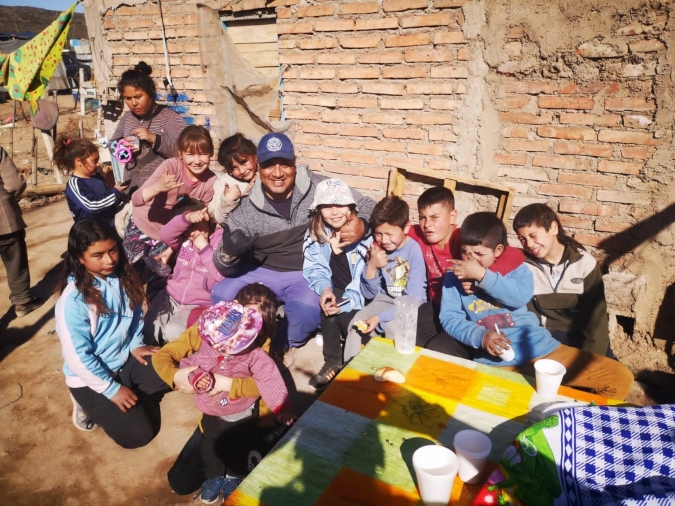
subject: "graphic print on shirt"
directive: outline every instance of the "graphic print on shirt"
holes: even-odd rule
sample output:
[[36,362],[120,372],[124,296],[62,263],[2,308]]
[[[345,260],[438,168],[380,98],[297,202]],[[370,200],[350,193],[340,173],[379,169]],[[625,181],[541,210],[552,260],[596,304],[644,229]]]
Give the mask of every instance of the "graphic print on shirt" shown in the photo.
[[396,265],[388,269],[383,269],[385,276],[386,288],[389,295],[393,297],[401,296],[407,286],[410,269],[410,265],[408,261],[397,255],[394,259]]

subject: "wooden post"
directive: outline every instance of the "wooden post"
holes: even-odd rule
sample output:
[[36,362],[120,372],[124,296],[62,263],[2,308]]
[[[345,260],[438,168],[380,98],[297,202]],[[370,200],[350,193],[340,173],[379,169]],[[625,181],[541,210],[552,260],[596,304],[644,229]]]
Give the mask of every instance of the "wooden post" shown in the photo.
[[38,171],[37,148],[37,137],[35,132],[35,128],[32,128],[33,135],[32,156],[33,154],[32,173],[32,181],[33,187],[38,187]]

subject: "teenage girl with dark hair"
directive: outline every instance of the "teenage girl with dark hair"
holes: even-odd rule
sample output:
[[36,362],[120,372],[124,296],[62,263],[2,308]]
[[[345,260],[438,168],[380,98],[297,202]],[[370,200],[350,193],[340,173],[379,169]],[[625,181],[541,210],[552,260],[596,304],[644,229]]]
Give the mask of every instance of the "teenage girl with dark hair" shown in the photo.
[[564,344],[602,355],[610,354],[607,309],[601,272],[596,260],[581,244],[566,233],[556,213],[545,204],[535,203],[523,207],[514,218],[513,227],[526,253],[526,264],[534,276],[535,288],[534,296],[528,306],[557,340]]
[[127,260],[119,237],[114,228],[103,221],[89,218],[76,222],[69,232],[63,289],[56,306],[56,327],[65,361],[63,369],[74,405],[73,422],[79,430],[92,430],[100,426],[119,445],[125,448],[136,448],[148,444],[159,431],[159,405],[146,397],[166,389],[166,384],[159,378],[147,357],[152,355],[160,348],[152,346],[144,346],[142,337],[143,317],[142,306],[145,301],[143,286],[134,270]]
[[[156,87],[151,75],[152,69],[143,61],[133,68],[124,72],[118,83],[118,89],[129,111],[123,115],[111,139],[113,141],[134,136],[140,140],[140,146],[131,161],[127,163],[125,169],[131,179],[131,193],[140,187],[163,161],[175,155],[176,140],[181,132],[186,126],[184,119],[178,114],[166,106],[157,104],[155,100]],[[132,142],[122,141],[131,147]]]
[[86,218],[97,217],[113,225],[115,214],[123,197],[122,191],[127,187],[118,182],[111,190],[99,172],[99,154],[97,146],[91,140],[81,139],[70,140],[67,136],[58,136],[54,148],[53,160],[58,167],[64,170],[68,170],[71,174],[66,186],[66,197],[71,214],[76,222]]

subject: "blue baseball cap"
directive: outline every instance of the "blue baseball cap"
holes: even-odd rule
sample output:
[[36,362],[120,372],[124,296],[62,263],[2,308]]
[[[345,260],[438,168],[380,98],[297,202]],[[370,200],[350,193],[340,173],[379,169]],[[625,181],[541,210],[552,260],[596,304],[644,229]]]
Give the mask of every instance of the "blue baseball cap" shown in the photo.
[[284,134],[272,132],[263,136],[258,144],[257,151],[258,162],[263,163],[274,158],[280,158],[291,161],[295,160],[295,154],[293,145],[290,139]]

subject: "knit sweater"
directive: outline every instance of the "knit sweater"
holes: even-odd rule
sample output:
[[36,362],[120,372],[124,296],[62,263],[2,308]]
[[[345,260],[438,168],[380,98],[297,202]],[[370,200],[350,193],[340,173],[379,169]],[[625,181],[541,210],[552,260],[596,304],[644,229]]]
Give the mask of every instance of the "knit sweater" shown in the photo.
[[147,117],[140,119],[129,111],[123,114],[111,139],[112,141],[133,135],[133,131],[139,128],[145,128],[155,135],[159,136],[157,141],[151,146],[149,142],[141,141],[140,151],[135,153],[133,159],[125,165],[125,170],[132,181],[130,185],[130,191],[133,192],[143,184],[153,173],[156,168],[164,161],[176,155],[176,142],[180,134],[187,125],[181,116],[166,106],[157,104],[155,111]]
[[[132,213],[133,220],[140,230],[153,239],[160,240],[159,233],[162,226],[169,222],[173,214],[172,210],[180,198],[185,195],[198,199],[208,204],[213,198],[213,188],[216,178],[215,174],[208,169],[200,175],[198,181],[193,181],[189,178],[183,161],[179,158],[172,158],[162,163],[145,183],[132,196],[131,201],[134,207]],[[148,202],[143,202],[143,190],[152,185],[163,176],[167,172],[171,175],[175,175],[183,185],[168,192],[160,193]]]
[[[552,331],[560,331],[582,337],[582,349],[605,356],[609,345],[609,338],[607,308],[601,271],[595,259],[587,252],[566,246],[561,264],[553,266],[526,255],[526,264],[534,276],[534,296],[528,305],[529,309],[535,313],[546,328]],[[551,269],[558,269],[562,271],[556,284],[552,286],[548,273]]]
[[[248,198],[242,199],[240,205],[229,215],[228,222],[231,231],[240,230],[248,237],[258,234],[258,238],[253,245],[253,255],[256,265],[280,272],[303,271],[303,254],[302,249],[305,235],[311,216],[309,208],[312,203],[317,183],[328,178],[313,173],[302,164],[296,168],[295,184],[292,196],[290,221],[280,215],[265,198],[260,178],[256,180]],[[220,272],[226,276],[230,276],[245,267],[238,257],[232,262],[222,251],[222,243],[214,257],[214,262]],[[369,218],[375,203],[371,198],[364,196],[352,189],[352,194],[362,217]]]

